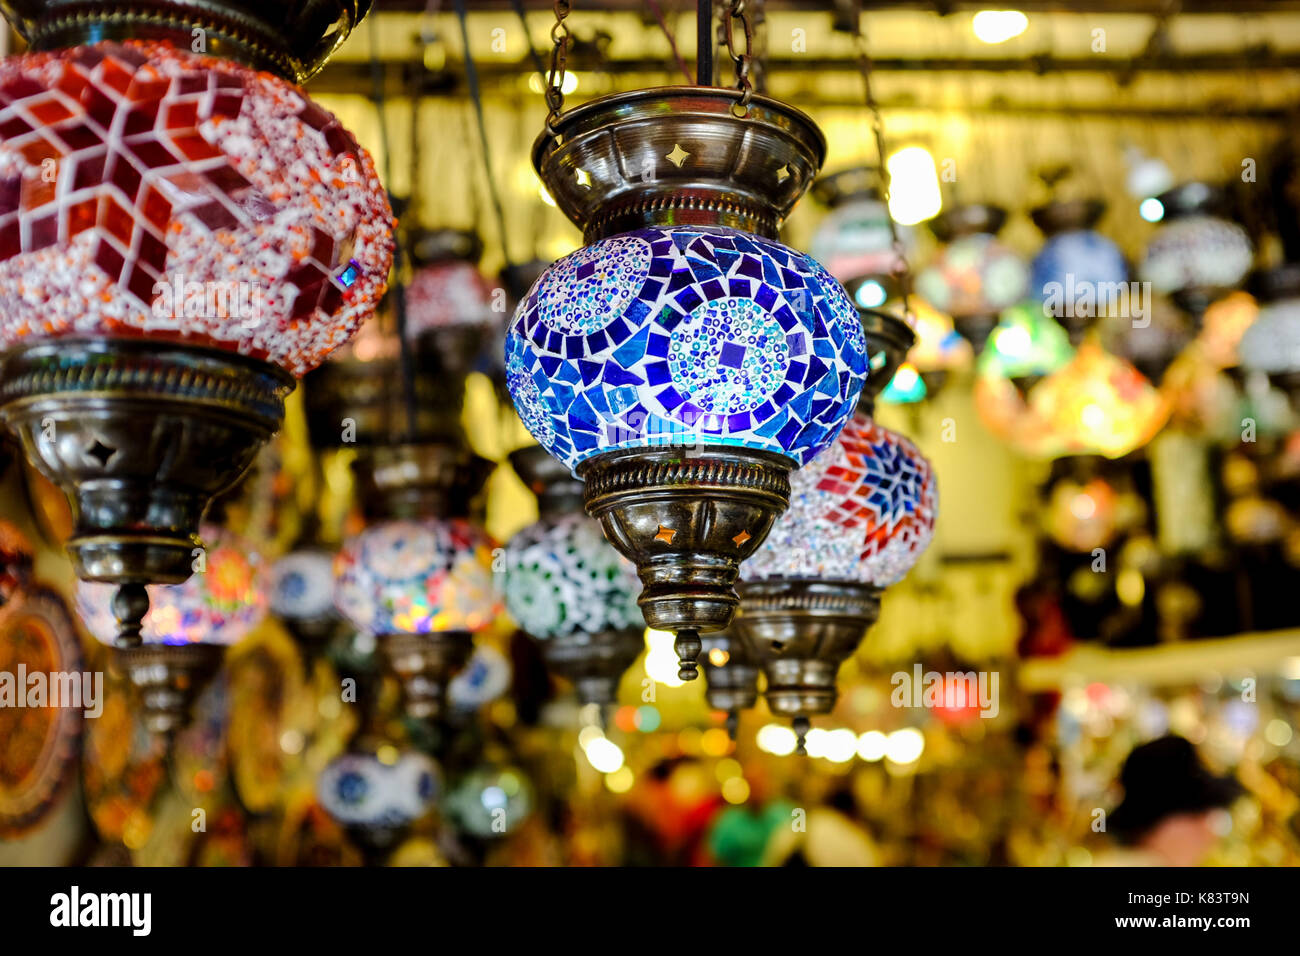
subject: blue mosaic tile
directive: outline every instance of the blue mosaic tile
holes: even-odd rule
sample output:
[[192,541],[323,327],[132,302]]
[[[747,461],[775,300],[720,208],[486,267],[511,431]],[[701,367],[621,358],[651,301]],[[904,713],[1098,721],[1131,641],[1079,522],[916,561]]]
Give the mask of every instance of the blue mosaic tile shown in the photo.
[[538,280],[513,317],[506,341],[507,384],[524,424],[541,444],[571,467],[600,452],[620,448],[693,443],[750,447],[785,454],[804,465],[832,441],[855,406],[867,371],[866,345],[857,312],[838,282],[812,259],[772,241],[720,227],[647,228],[599,241],[557,262]]

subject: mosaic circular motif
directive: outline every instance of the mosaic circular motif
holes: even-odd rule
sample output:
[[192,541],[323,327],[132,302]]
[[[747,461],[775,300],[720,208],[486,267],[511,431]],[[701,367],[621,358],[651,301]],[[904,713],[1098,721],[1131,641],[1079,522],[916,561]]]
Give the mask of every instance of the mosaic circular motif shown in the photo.
[[431,807],[439,792],[439,771],[432,759],[417,752],[403,753],[392,765],[381,762],[377,756],[366,753],[346,753],[331,761],[317,778],[317,796],[323,809],[339,823],[357,826],[402,826],[420,817]]
[[[261,558],[246,542],[222,528],[207,525],[200,531],[207,548],[194,556],[192,576],[181,585],[147,585],[151,608],[143,618],[143,642],[179,645],[194,643],[234,645],[264,618],[268,604],[261,580]],[[111,605],[116,588],[113,584],[77,580],[76,608],[89,632],[103,643],[114,644],[118,629]]]
[[548,522],[539,522],[518,533],[506,546],[506,571],[503,589],[506,609],[525,632],[540,640],[643,626],[643,619],[636,601],[642,587],[633,565],[619,555],[605,539],[597,524],[584,514],[570,514]]
[[429,519],[417,520],[392,520],[373,525],[346,543],[335,560],[335,602],[339,611],[359,628],[373,634],[400,633],[426,633],[456,630],[479,631],[489,626],[500,608],[492,567],[494,542],[483,532],[464,520]]
[[371,158],[335,118],[286,81],[224,60],[182,52],[165,43],[134,41],[24,54],[0,62],[0,348],[65,335],[133,334],[216,347],[272,362],[298,376],[305,373],[346,340],[372,312],[385,287],[392,256],[392,215]]
[[848,580],[886,587],[904,578],[932,540],[938,507],[936,480],[931,465],[911,441],[859,414],[849,421],[827,453],[792,474],[790,508],[779,518],[762,546],[741,567],[741,578],[751,581],[782,577]]
[[858,315],[841,286],[815,260],[775,242],[721,227],[647,228],[599,241],[559,261],[539,279],[515,313],[506,340],[507,384],[524,424],[543,446],[571,467],[596,454],[613,449],[691,443],[746,446],[784,454],[803,464],[828,445],[854,408],[866,373],[866,346]]
[[565,335],[586,335],[604,328],[627,309],[646,280],[652,257],[650,244],[643,239],[629,236],[619,236],[593,246],[584,247],[561,260],[541,278],[539,293],[542,322]]
[[476,646],[467,664],[449,683],[447,693],[453,707],[463,710],[473,710],[505,694],[510,688],[513,672],[509,661],[497,648],[484,644]]

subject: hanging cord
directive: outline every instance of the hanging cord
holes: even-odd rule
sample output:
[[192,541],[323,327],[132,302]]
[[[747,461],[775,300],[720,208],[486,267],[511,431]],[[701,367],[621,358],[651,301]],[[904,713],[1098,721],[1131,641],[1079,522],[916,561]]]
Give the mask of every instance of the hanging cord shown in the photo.
[[[468,83],[476,120],[484,173],[495,220],[500,238],[503,260],[503,275],[513,276],[514,268],[510,257],[504,212],[492,169],[491,153],[486,129],[481,90],[477,67],[470,48],[466,0],[454,0],[462,39]],[[561,1],[567,5],[568,0],[557,0],[557,6]],[[548,116],[548,128],[551,121]]]
[[910,296],[910,271],[905,252],[894,217],[890,210],[891,178],[887,165],[887,152],[882,113],[873,91],[872,80],[873,63],[869,53],[865,35],[861,28],[862,11],[861,0],[858,0],[858,15],[855,22],[854,41],[858,67],[863,79],[865,100],[871,117],[871,128],[878,157],[880,186],[887,217],[895,259],[892,270],[900,285],[904,317],[910,321],[913,317]]
[[520,23],[527,48],[528,55],[540,80],[545,80],[547,72],[545,63],[540,53],[533,44],[522,0],[511,0],[512,7]]
[[[727,50],[733,62],[735,73],[736,87],[743,95],[732,110],[741,117],[747,112],[753,93],[753,89],[750,77],[750,70],[754,47],[753,25],[746,6],[746,0],[731,0],[723,12],[719,29],[721,45]],[[745,42],[743,51],[738,51],[735,41],[734,28],[736,20],[740,21]]]
[[654,16],[669,45],[673,56],[679,68],[685,77],[687,85],[691,84],[693,79],[686,62],[679,52],[674,34],[670,29],[656,0],[646,0],[647,5]]
[[[403,262],[403,247],[400,241],[394,243],[393,260],[393,283],[391,287],[399,346],[399,362],[405,413],[405,441],[413,441],[415,437],[417,410],[413,359],[407,338],[407,309]],[[368,24],[372,86],[372,97],[378,117],[385,179],[390,185],[393,181],[391,141],[386,117],[383,68],[378,54],[376,21],[372,19]],[[390,204],[397,204],[389,189]]]
[[[550,68],[546,78],[545,98],[549,109],[545,125],[547,133],[553,137],[557,136],[554,126],[562,111],[564,102],[563,85],[567,61],[568,50],[572,40],[570,32],[565,21],[571,11],[571,0],[554,0],[553,8],[556,18],[551,30],[552,48]],[[458,0],[458,6],[463,6],[463,0]]]

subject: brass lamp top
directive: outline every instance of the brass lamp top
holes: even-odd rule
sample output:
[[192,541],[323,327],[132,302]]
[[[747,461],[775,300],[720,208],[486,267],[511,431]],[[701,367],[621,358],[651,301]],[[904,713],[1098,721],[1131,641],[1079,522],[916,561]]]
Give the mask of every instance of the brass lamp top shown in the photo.
[[560,209],[584,232],[587,242],[646,226],[722,225],[774,239],[781,223],[812,182],[825,159],[827,144],[817,125],[802,112],[776,100],[754,94],[745,109],[740,106],[741,91],[711,87],[683,86],[640,90],[598,98],[565,113],[534,143],[533,164]]
[[35,51],[79,46],[106,40],[170,40],[183,50],[193,50],[196,29],[202,32],[204,54],[240,62],[300,84],[318,71],[371,9],[371,0],[0,0],[0,11]]

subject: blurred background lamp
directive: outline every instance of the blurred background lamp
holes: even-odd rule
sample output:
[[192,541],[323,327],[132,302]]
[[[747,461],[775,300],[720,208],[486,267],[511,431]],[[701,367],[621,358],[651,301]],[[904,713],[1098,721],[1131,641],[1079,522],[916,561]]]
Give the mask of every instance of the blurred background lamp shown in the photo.
[[1028,25],[1028,18],[1024,13],[1014,10],[992,11],[979,11],[973,16],[972,27],[977,38],[986,44],[1000,44],[1024,33]]
[[913,225],[933,217],[940,212],[942,205],[937,169],[933,157],[924,147],[913,146],[899,150],[888,158],[887,167],[890,179],[889,210],[895,221],[903,225]]

